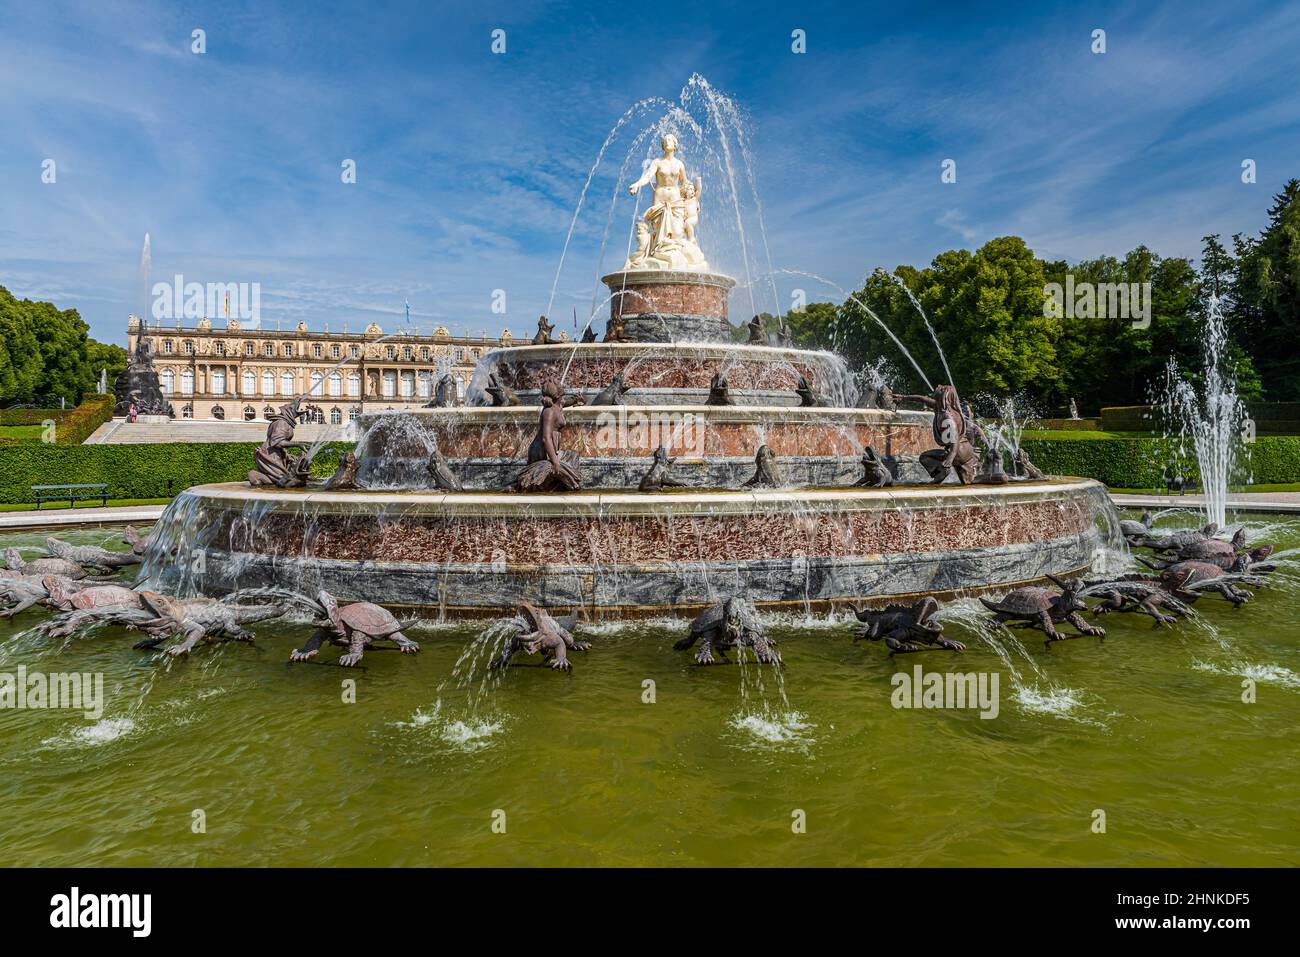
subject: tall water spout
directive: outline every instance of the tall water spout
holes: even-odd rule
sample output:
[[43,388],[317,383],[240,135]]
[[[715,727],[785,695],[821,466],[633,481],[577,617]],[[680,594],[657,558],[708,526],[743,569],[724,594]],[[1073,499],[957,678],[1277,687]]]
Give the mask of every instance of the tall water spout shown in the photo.
[[1202,340],[1204,360],[1203,385],[1200,395],[1193,385],[1179,375],[1176,363],[1171,359],[1167,367],[1165,393],[1160,405],[1168,428],[1177,429],[1182,441],[1190,443],[1199,469],[1206,519],[1222,526],[1226,524],[1226,505],[1230,484],[1235,474],[1240,451],[1250,423],[1244,403],[1237,394],[1235,378],[1225,363],[1225,351],[1228,339],[1224,319],[1217,297],[1212,297],[1207,312]]

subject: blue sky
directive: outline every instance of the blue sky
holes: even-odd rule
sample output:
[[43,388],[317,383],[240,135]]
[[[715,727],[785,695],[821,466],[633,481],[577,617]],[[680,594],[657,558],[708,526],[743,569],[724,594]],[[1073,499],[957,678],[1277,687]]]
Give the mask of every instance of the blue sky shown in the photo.
[[[78,308],[101,340],[123,342],[126,313],[140,310],[138,266],[143,235],[151,233],[154,279],[261,283],[263,322],[394,326],[408,298],[415,322],[464,332],[530,331],[556,285],[553,317],[590,313],[606,216],[615,224],[610,251],[623,245],[634,208],[625,194],[611,203],[631,134],[617,136],[593,182],[558,281],[556,270],[579,193],[605,138],[624,111],[645,96],[673,100],[694,71],[742,107],[772,263],[854,286],[875,266],[923,265],[944,250],[1017,233],[1043,256],[1072,259],[1123,253],[1143,241],[1162,255],[1197,255],[1203,234],[1258,231],[1273,193],[1300,170],[1300,6],[1269,3],[907,5],[782,3],[648,5],[584,3],[34,3],[0,0],[0,283],[20,295]],[[735,275],[744,267],[719,206],[700,228],[710,260]],[[784,306],[793,286],[825,299],[832,288],[781,273],[776,298]],[[1256,160],[1258,183],[1242,184],[1240,163]],[[506,30],[506,54],[491,53],[491,30]],[[957,183],[940,183],[940,165],[956,159]],[[1106,29],[1107,53],[1089,51],[1095,28]],[[206,30],[206,53],[189,52],[195,28]],[[357,163],[357,183],[341,183],[340,163]],[[807,53],[790,51],[794,29],[806,30]],[[45,159],[57,163],[57,183],[40,182]],[[490,309],[497,289],[506,290],[505,316]]]

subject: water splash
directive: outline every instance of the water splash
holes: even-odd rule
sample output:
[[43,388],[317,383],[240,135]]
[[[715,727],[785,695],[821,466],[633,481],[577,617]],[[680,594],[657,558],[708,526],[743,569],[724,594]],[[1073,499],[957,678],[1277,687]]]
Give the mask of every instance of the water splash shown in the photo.
[[1190,443],[1199,471],[1203,495],[1203,510],[1207,521],[1225,525],[1229,487],[1237,472],[1238,458],[1249,421],[1244,402],[1237,396],[1235,379],[1224,361],[1229,339],[1218,297],[1211,297],[1206,314],[1202,337],[1204,364],[1201,393],[1180,374],[1176,362],[1171,358],[1166,369],[1164,393],[1159,405],[1167,426],[1178,430],[1180,453],[1185,451],[1184,443]]

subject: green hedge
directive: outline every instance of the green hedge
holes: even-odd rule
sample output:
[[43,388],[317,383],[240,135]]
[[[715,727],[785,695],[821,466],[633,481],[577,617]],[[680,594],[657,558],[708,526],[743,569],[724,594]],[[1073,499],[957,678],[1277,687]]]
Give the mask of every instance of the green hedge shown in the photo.
[[[55,424],[54,432],[55,440],[60,445],[80,445],[101,425],[111,419],[115,403],[115,396],[106,394],[87,394],[80,405],[69,409],[26,409],[6,410],[0,414],[0,426],[39,426],[50,420]],[[33,442],[41,439],[4,440],[5,441]]]
[[[32,485],[108,483],[111,499],[142,499],[167,497],[193,485],[244,480],[252,466],[255,443],[194,443],[82,445],[68,446],[37,443],[25,443],[0,446],[0,502],[12,505],[33,502]],[[313,474],[325,476],[333,472],[343,451],[352,449],[351,443],[330,443],[321,448],[313,462]]]
[[[1127,488],[1164,488],[1164,468],[1178,457],[1178,441],[1174,439],[1152,438],[1112,438],[1083,440],[1065,439],[1025,439],[1022,444],[1032,461],[1046,473],[1094,478],[1112,487]],[[1262,436],[1246,447],[1241,473],[1233,482],[1250,481],[1254,484],[1284,484],[1300,482],[1300,436]],[[1200,478],[1195,462],[1185,456],[1178,462],[1181,473]]]
[[[1255,422],[1257,435],[1300,435],[1300,402],[1247,402],[1246,407],[1249,417]],[[1161,431],[1164,425],[1161,412],[1149,405],[1123,407],[1106,407],[1101,410],[1101,430],[1110,432]]]
[[1080,419],[1062,418],[1050,418],[1029,420],[1023,425],[1026,430],[1076,431],[1096,431],[1101,429],[1100,419],[1095,417],[1085,417]]
[[1154,416],[1151,405],[1140,405],[1125,407],[1105,407],[1100,410],[1101,431],[1142,432],[1159,431],[1161,422]]

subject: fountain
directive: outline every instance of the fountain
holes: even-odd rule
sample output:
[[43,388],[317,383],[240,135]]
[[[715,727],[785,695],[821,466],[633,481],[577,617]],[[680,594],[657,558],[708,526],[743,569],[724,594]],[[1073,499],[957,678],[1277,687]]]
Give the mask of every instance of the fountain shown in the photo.
[[[1096,516],[1109,505],[1101,484],[1068,477],[972,486],[974,463],[956,390],[942,384],[920,401],[934,411],[897,410],[892,399],[861,404],[854,378],[838,355],[792,346],[784,329],[771,346],[758,319],[748,344],[734,342],[727,308],[736,280],[712,268],[701,246],[700,198],[711,190],[704,177],[690,175],[677,134],[662,121],[654,127],[661,152],[627,190],[653,186],[653,201],[631,223],[628,255],[621,268],[602,277],[609,307],[606,341],[551,342],[544,317],[536,344],[502,347],[482,357],[464,403],[361,416],[355,463],[329,489],[310,482],[282,422],[260,452],[253,482],[198,486],[179,495],[158,525],[145,560],[144,578],[174,594],[275,586],[443,616],[495,615],[520,604],[597,616],[698,612],[738,594],[759,609],[831,607],[996,590],[1087,569],[1103,538]],[[750,159],[743,135],[738,150],[702,148],[722,171],[721,196],[733,206],[746,277],[751,272],[733,162]],[[731,109],[693,79],[714,122],[730,121]],[[693,128],[677,111],[667,117],[684,129]],[[873,481],[861,481],[868,449]]]
[[1235,381],[1224,365],[1228,336],[1218,298],[1212,296],[1207,308],[1203,339],[1204,375],[1201,395],[1179,372],[1176,362],[1171,358],[1166,369],[1166,382],[1159,408],[1166,426],[1178,429],[1177,454],[1182,458],[1189,443],[1198,468],[1206,518],[1222,527],[1226,524],[1227,499],[1230,485],[1237,472],[1238,454],[1247,430],[1248,414],[1244,404],[1237,394]]

